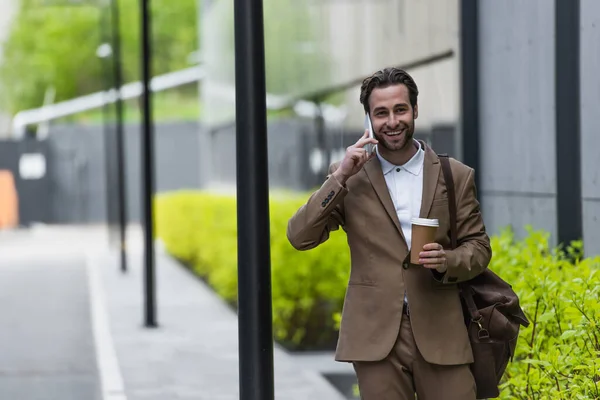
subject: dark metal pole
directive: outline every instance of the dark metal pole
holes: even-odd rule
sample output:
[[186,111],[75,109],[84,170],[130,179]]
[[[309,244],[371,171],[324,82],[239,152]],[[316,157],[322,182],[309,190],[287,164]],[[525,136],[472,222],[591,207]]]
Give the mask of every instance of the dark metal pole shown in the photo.
[[460,0],[460,39],[461,49],[460,54],[461,70],[461,110],[462,132],[462,158],[464,163],[475,169],[475,186],[480,188],[480,144],[479,135],[480,131],[479,122],[479,35],[478,0]]
[[127,220],[127,203],[125,173],[125,160],[124,114],[124,108],[120,90],[123,84],[122,71],[121,46],[120,29],[120,17],[118,0],[111,0],[112,20],[112,38],[114,78],[115,88],[117,91],[117,97],[115,105],[116,109],[116,124],[117,170],[119,211],[120,245],[120,253],[121,271],[127,272],[126,240]]
[[574,240],[580,240],[583,236],[581,170],[580,76],[580,0],[555,0],[555,75],[556,131],[557,220],[558,226],[558,242],[567,245]]
[[317,180],[322,181],[326,176],[329,168],[330,158],[330,152],[327,135],[324,116],[323,113],[323,101],[320,99],[313,99],[314,104],[316,104],[317,108],[317,114],[315,117],[315,125],[316,137],[319,150],[322,154],[322,158],[323,162],[321,166],[320,175]]
[[[112,144],[113,144],[110,126],[110,108],[108,102],[102,106],[103,116],[104,155],[105,162],[106,186],[106,213],[110,244],[112,245],[113,235],[113,202],[112,161]],[[108,40],[108,36],[106,30],[109,21],[108,14],[108,10],[102,4],[98,9],[100,14],[99,21],[100,44],[105,44]],[[108,91],[112,85],[112,77],[110,73],[105,56],[101,56],[100,59],[103,75],[103,83],[102,87],[104,96],[107,96]]]
[[145,326],[150,327],[156,327],[155,274],[154,245],[153,246],[154,228],[152,206],[154,191],[154,157],[152,111],[151,102],[152,94],[150,89],[151,71],[151,29],[150,0],[141,0],[141,21],[142,31],[141,35],[142,51],[142,80],[143,84],[142,103],[143,124],[142,141],[142,169],[143,173],[142,186],[144,234],[145,308]]
[[240,400],[273,400],[274,394],[271,283],[269,209],[265,73],[263,17],[262,0],[234,0],[235,39],[237,184],[238,248],[238,295]]

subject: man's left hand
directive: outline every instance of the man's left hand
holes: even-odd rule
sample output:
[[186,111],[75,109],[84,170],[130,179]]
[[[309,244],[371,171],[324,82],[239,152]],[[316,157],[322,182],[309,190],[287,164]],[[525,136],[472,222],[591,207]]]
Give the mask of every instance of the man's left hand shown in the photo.
[[434,269],[441,273],[445,273],[447,269],[446,258],[446,254],[443,248],[440,244],[436,243],[424,244],[423,251],[419,253],[419,263],[425,267],[429,269]]

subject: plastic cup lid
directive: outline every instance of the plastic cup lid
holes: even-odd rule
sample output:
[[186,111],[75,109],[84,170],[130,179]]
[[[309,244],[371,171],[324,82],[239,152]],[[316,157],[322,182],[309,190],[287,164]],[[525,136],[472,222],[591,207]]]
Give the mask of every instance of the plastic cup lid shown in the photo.
[[416,225],[434,227],[439,227],[439,220],[437,219],[416,218],[411,218],[411,223]]

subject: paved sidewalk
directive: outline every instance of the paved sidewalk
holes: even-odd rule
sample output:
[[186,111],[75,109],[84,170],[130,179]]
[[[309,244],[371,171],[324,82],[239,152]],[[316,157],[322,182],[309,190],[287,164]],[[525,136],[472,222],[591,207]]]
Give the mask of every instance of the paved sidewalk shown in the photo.
[[54,243],[52,236],[40,235],[30,232],[16,232],[8,235],[4,231],[0,237],[0,400],[101,400],[93,334],[90,323],[90,312],[87,282],[86,260],[81,251]]
[[[236,314],[228,307],[203,283],[161,251],[157,251],[156,262],[157,277],[158,329],[143,328],[143,299],[142,248],[135,234],[130,242],[129,272],[122,274],[117,267],[115,254],[93,255],[91,265],[95,268],[101,269],[110,325],[128,400],[202,399],[211,400],[238,400],[238,331]],[[328,381],[315,371],[303,368],[281,349],[276,347],[274,352],[276,400],[340,400],[345,399]]]
[[[157,251],[156,265],[157,279],[158,328],[148,329],[143,326],[143,287],[141,231],[133,228],[129,236],[129,271],[124,274],[119,270],[117,252],[107,249],[108,237],[104,227],[42,227],[26,231],[0,232],[0,399],[37,400],[154,400],[188,399],[203,400],[238,400],[238,377],[237,316],[207,286],[161,251]],[[298,361],[279,347],[274,348],[276,400],[341,400],[345,398],[309,363]]]

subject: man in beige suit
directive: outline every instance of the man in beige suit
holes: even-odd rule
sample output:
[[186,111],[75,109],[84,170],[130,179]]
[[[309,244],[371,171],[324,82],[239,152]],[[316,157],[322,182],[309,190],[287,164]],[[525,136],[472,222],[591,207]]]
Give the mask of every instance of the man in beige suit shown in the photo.
[[[360,100],[371,117],[375,139],[368,138],[368,132],[347,150],[343,160],[331,166],[326,180],[289,221],[287,235],[291,244],[298,250],[309,250],[326,241],[330,232],[342,227],[346,233],[351,255],[351,271],[344,304],[336,357],[336,361],[353,362],[363,400],[391,400],[414,399],[416,393],[419,400],[475,400],[475,383],[469,367],[473,357],[464,321],[457,283],[471,279],[486,269],[492,254],[477,200],[472,169],[450,158],[456,192],[458,236],[459,247],[450,250],[448,199],[439,159],[435,152],[424,143],[413,139],[415,120],[418,116],[417,86],[408,73],[399,69],[389,68],[377,72],[363,82]],[[440,224],[435,242],[418,249],[411,249],[411,222],[412,217],[437,218]],[[409,251],[420,253],[420,264],[409,264]],[[364,147],[369,143],[376,145],[376,150],[369,157]]]

